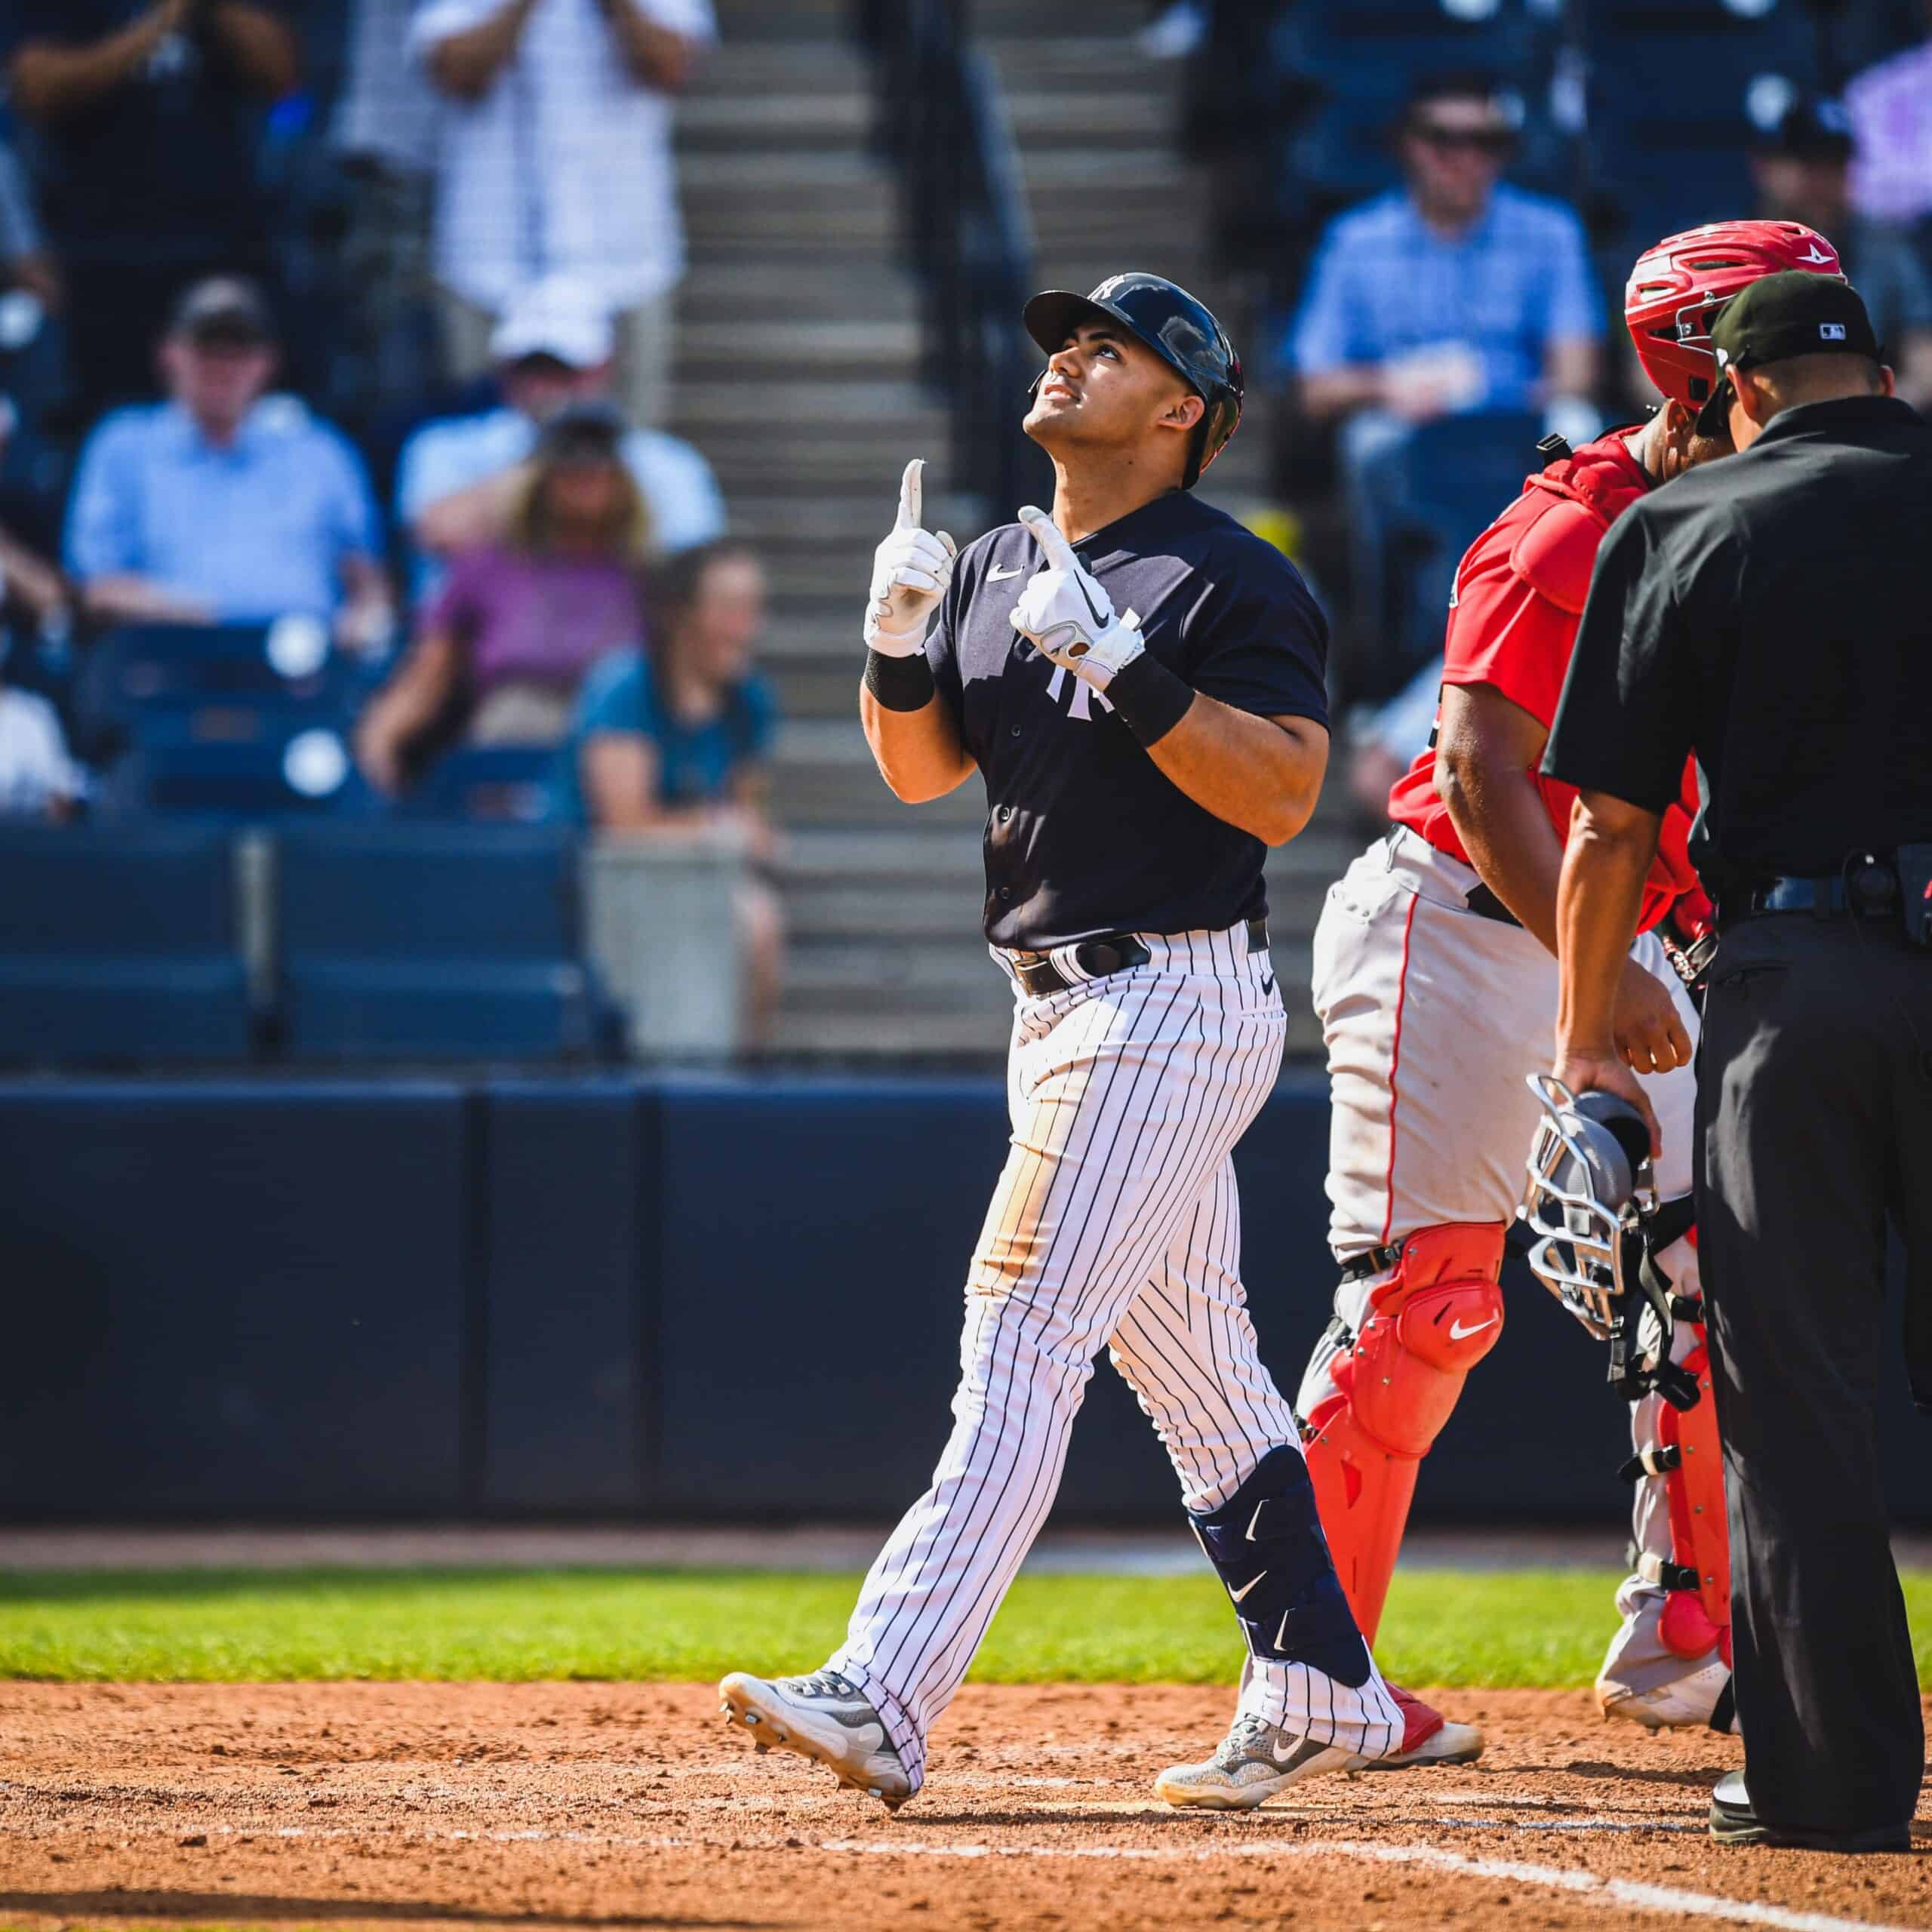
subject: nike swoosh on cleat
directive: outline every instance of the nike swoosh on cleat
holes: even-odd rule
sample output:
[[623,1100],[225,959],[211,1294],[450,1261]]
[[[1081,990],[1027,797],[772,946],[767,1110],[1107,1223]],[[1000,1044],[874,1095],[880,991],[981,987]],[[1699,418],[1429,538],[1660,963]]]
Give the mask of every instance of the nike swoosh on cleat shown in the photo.
[[1020,568],[1007,568],[995,566],[989,568],[988,575],[989,581],[998,581],[1017,577],[1023,574]]
[[1306,1761],[1311,1757],[1330,1747],[1310,1738],[1303,1738],[1284,1754],[1278,1743],[1270,1746],[1270,1754],[1276,1764],[1284,1768],[1293,1768]]
[[1240,1603],[1268,1574],[1265,1570],[1238,1591],[1230,1591],[1231,1601],[1237,1604]]
[[1451,1340],[1460,1340],[1481,1333],[1500,1322],[1500,1318],[1499,1315],[1490,1318],[1484,1321],[1467,1327],[1462,1326],[1459,1321],[1453,1321],[1449,1332]]

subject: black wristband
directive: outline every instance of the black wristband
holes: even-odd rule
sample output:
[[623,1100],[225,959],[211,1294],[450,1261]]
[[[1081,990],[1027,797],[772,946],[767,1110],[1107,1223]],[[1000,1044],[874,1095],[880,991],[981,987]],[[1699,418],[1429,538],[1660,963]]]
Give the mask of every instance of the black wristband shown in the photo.
[[869,649],[863,678],[864,686],[884,709],[908,713],[921,709],[932,698],[937,688],[929,663],[922,649],[905,657],[895,657]]
[[1106,689],[1106,697],[1143,746],[1151,746],[1178,724],[1194,702],[1195,691],[1146,651],[1113,676]]

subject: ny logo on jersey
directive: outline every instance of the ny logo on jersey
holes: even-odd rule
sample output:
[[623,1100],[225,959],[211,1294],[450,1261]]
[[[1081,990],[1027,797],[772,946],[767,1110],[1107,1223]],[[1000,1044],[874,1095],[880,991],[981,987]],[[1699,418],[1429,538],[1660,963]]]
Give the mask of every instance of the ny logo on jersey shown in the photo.
[[[1066,686],[1071,684],[1073,694],[1066,714],[1069,719],[1091,721],[1091,705],[1097,702],[1105,712],[1111,712],[1115,709],[1103,694],[1097,691],[1084,680],[1072,675],[1063,666],[1055,665],[1046,691],[1050,699],[1057,703]],[[1131,608],[1121,619],[1124,623],[1137,626],[1140,620]]]

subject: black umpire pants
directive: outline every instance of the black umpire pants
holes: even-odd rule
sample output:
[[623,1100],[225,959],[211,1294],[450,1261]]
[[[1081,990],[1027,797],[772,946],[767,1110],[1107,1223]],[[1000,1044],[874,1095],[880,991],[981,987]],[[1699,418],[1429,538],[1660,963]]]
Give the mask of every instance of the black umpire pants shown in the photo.
[[1894,1836],[1914,1814],[1924,1766],[1924,1741],[1913,1657],[1883,1495],[1875,1403],[1884,1349],[1884,1266],[1887,1214],[1900,1228],[1910,1259],[1906,1343],[1920,1406],[1932,1410],[1932,952],[1913,946],[1893,921],[1774,915],[1741,921],[1725,930],[1706,997],[1699,1070],[1696,1203],[1730,1506],[1736,1681],[1749,1795],[1762,1823],[1835,1838]]

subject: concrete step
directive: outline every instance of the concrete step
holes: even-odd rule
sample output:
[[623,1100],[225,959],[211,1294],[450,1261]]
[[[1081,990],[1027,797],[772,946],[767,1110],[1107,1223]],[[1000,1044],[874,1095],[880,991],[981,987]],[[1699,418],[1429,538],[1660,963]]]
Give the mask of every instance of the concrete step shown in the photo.
[[881,319],[858,315],[845,320],[718,319],[701,328],[680,331],[677,366],[680,381],[731,379],[755,368],[761,378],[899,377],[916,372],[921,349],[921,332],[912,315]]
[[838,323],[858,318],[872,323],[917,321],[919,291],[910,274],[869,254],[855,254],[848,257],[787,264],[782,272],[774,272],[770,263],[740,260],[696,260],[678,288],[679,312],[684,328],[721,322]]

